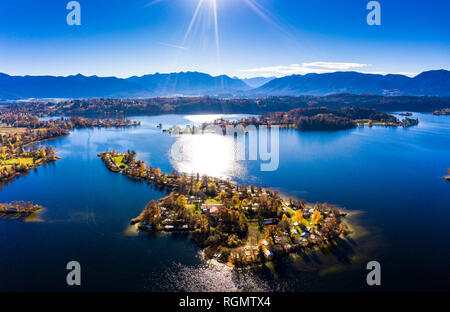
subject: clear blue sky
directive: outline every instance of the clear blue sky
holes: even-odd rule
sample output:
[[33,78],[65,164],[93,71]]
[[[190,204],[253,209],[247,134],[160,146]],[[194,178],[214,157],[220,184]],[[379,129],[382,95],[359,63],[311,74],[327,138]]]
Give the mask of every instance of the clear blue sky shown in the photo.
[[[215,0],[217,11],[217,42],[214,12],[214,0],[203,0],[195,20],[192,19],[200,0],[81,0],[81,26],[68,26],[66,22],[68,0],[0,0],[0,72],[15,75],[66,75],[77,74],[124,77],[159,72],[194,71],[243,77],[343,70],[383,73],[416,73],[431,69],[450,68],[450,0],[381,0],[381,26],[369,26],[366,22],[368,0]],[[192,20],[191,31],[187,32]]]

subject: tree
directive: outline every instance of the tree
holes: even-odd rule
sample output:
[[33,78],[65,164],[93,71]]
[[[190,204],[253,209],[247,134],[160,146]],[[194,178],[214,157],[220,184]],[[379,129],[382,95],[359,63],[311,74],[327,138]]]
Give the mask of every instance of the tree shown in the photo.
[[207,187],[207,191],[208,195],[213,197],[217,196],[217,191],[216,184],[214,182],[210,182],[212,183],[209,183]]
[[231,200],[233,205],[234,206],[239,204],[240,202],[239,196],[238,195],[234,195]]
[[265,254],[262,246],[260,245],[258,249],[258,260],[261,262],[265,262],[266,260]]
[[143,174],[141,173],[145,172],[146,168],[146,166],[144,162],[141,162],[140,165],[140,173]]
[[322,226],[321,231],[325,238],[332,238],[336,236],[337,235],[339,235],[340,231],[339,223],[336,217],[328,217],[330,218],[326,218]]
[[224,201],[228,196],[227,192],[223,190],[222,190],[218,196],[219,198],[219,200]]
[[284,231],[285,232],[289,232],[290,228],[290,223],[286,215],[284,214],[281,221],[280,221],[279,225],[280,229]]
[[223,247],[225,248],[222,248],[219,259],[218,259],[219,261],[224,263],[227,262],[230,256],[231,252],[229,248]]
[[302,199],[299,201],[299,207],[300,209],[304,209],[306,206],[306,200]]
[[248,221],[244,213],[239,213],[238,226],[238,233],[240,237],[242,237],[246,235],[248,230]]
[[258,213],[258,226],[260,231],[264,229],[265,226],[264,219],[261,214]]
[[265,234],[266,239],[271,238],[274,244],[275,244],[275,237],[280,235],[281,233],[280,229],[277,226],[273,225],[269,225],[270,226],[267,226],[266,236]]
[[312,223],[317,224],[318,224],[322,221],[323,217],[319,211],[317,210],[315,210],[312,217]]
[[227,242],[227,246],[233,248],[238,246],[241,245],[242,242],[239,239],[236,234],[231,234],[228,238]]
[[158,202],[154,200],[151,200],[144,209],[142,217],[142,221],[143,221],[155,227],[158,225],[161,219],[161,210],[160,206]]
[[177,200],[177,204],[181,209],[185,209],[186,207],[187,201],[185,196],[183,195],[179,195],[181,196],[178,196]]
[[301,211],[300,209],[296,211],[295,214],[295,219],[297,223],[301,223],[303,219],[303,214],[302,209]]

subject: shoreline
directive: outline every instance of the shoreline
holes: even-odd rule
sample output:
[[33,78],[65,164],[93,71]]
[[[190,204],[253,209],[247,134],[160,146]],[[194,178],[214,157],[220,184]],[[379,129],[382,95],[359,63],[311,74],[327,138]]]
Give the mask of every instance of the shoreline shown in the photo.
[[17,201],[12,201],[14,202],[6,203],[0,203],[0,217],[3,215],[13,215],[26,216],[26,217],[38,212],[43,209],[43,207],[39,205],[37,205],[31,202]]

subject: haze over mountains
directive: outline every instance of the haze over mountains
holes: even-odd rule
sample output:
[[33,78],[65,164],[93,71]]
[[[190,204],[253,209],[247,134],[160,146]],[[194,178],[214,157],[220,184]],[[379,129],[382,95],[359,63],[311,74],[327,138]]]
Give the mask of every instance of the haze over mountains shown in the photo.
[[[268,78],[260,77],[242,80],[224,75],[215,77],[207,74],[196,72],[187,72],[164,74],[158,73],[139,77],[135,76],[128,78],[105,77],[76,75],[64,77],[46,76],[12,76],[0,73],[0,100],[13,100],[33,98],[84,98],[105,97],[130,98],[164,96],[199,96],[204,95],[230,97],[242,97],[294,95],[326,95],[338,93],[388,95],[407,95],[450,96],[450,71],[444,70],[434,70],[421,73],[413,78],[401,75],[381,75],[352,72],[341,72],[318,74],[295,75],[278,78]],[[255,89],[254,87],[263,84]]]
[[[255,77],[253,78],[248,78],[240,79],[243,81],[249,86],[252,88],[258,88],[262,86],[268,82],[277,78],[278,77]],[[236,76],[235,78],[237,78]]]

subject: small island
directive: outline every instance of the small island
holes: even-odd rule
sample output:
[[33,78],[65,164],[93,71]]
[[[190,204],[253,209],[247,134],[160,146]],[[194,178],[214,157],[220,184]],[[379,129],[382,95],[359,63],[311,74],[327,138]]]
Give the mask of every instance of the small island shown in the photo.
[[31,203],[33,202],[15,201],[17,202],[5,203],[0,203],[0,216],[3,215],[14,215],[27,216],[32,214],[42,209],[42,206]]
[[346,215],[331,204],[310,204],[303,200],[282,199],[278,192],[258,187],[237,184],[231,181],[207,176],[180,174],[174,171],[170,174],[163,173],[159,168],[147,167],[143,161],[135,159],[135,152],[120,153],[113,151],[98,154],[109,170],[119,172],[131,178],[146,182],[166,192],[166,196],[157,201],[151,200],[140,215],[129,221],[142,231],[154,232],[163,231],[184,231],[198,245],[204,249],[204,254],[207,259],[213,259],[231,266],[240,267],[272,260],[292,252],[298,252],[311,247],[324,247],[335,243],[351,232],[343,220]]
[[432,114],[435,115],[450,115],[450,110],[448,107],[447,109],[437,110],[433,111]]
[[444,179],[448,181],[450,181],[450,168],[448,169],[447,170],[447,176],[444,176]]

